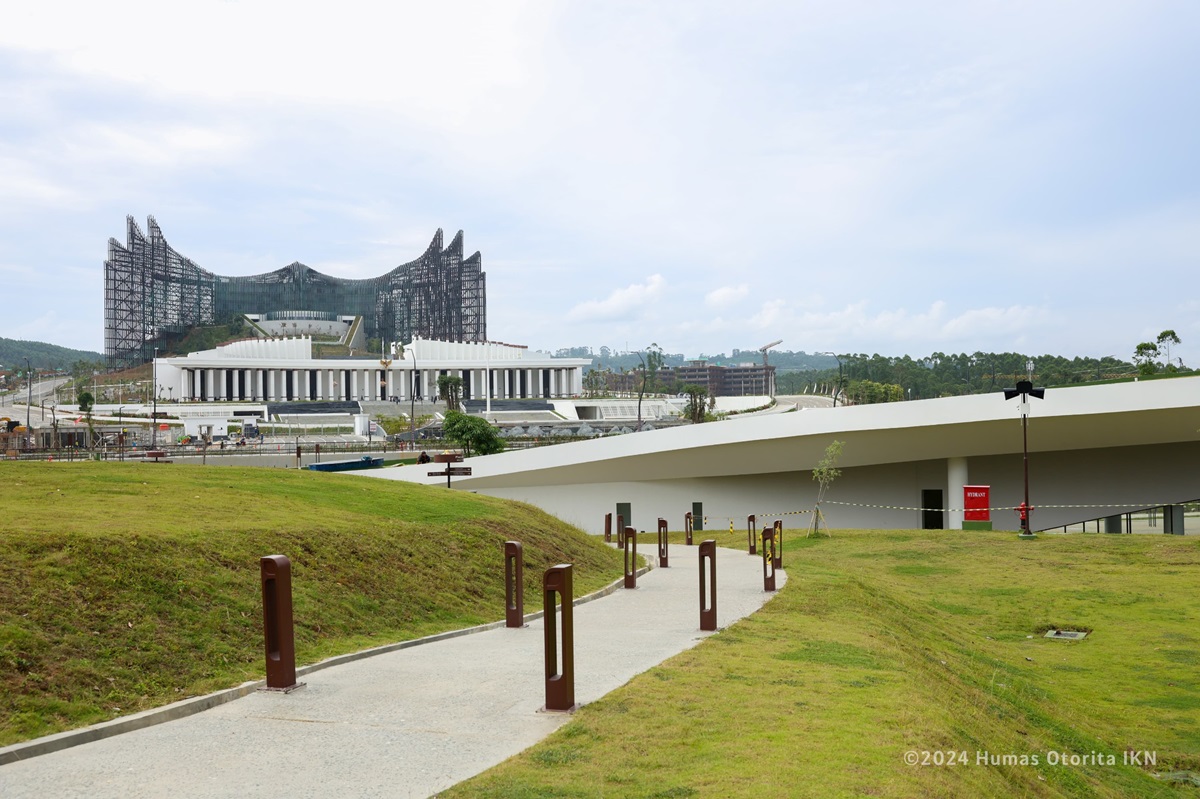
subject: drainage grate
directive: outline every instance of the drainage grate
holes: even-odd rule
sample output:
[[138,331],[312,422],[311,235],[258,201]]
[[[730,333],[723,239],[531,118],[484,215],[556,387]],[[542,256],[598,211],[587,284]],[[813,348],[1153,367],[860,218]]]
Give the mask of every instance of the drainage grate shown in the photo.
[[1066,640],[1083,640],[1088,634],[1087,632],[1066,630],[1050,630],[1045,635],[1046,638]]

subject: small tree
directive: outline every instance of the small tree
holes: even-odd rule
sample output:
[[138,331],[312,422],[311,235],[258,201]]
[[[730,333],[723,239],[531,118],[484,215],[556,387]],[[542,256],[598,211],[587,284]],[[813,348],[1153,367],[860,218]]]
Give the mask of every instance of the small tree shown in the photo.
[[504,450],[506,444],[494,428],[483,418],[469,415],[452,409],[445,414],[443,426],[444,436],[462,447],[464,451],[464,456],[469,457],[473,454],[483,455],[494,454]]
[[1142,342],[1137,345],[1133,357],[1134,363],[1138,365],[1139,374],[1148,376],[1157,373],[1157,359],[1159,355],[1159,349],[1157,344],[1153,342]]
[[843,441],[835,440],[826,448],[824,456],[812,473],[812,479],[818,482],[819,488],[809,535],[822,535],[820,527],[825,524],[827,536],[828,530],[820,506],[823,499],[830,486],[841,474],[841,470],[837,468],[836,464],[842,453]]
[[439,399],[445,401],[449,411],[458,411],[460,408],[460,403],[462,380],[460,377],[449,375],[440,375],[437,382]]
[[705,408],[705,398],[708,390],[699,386],[688,384],[683,387],[682,393],[687,394],[687,401],[683,414],[694,424],[703,423],[706,417]]
[[94,406],[94,398],[91,392],[85,390],[79,393],[77,399],[79,410],[86,414],[88,431],[88,449],[92,449],[94,438],[92,410]]
[[643,398],[647,391],[654,392],[657,379],[657,373],[663,362],[663,352],[657,343],[652,343],[647,350],[645,359],[641,353],[637,353],[642,369],[642,377],[638,395],[637,416],[637,429],[641,431],[642,423],[642,404]]
[[1171,364],[1170,349],[1172,344],[1178,345],[1182,342],[1174,330],[1169,329],[1161,332],[1156,339],[1157,346],[1161,349],[1165,347],[1164,355],[1168,371],[1175,371]]

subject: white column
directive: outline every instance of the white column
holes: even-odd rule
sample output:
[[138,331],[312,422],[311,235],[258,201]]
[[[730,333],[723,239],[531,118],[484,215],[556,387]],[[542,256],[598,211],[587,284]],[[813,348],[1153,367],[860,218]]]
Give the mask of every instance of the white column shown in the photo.
[[392,397],[397,396],[395,385],[395,371],[389,368],[386,374],[386,398],[390,400]]
[[949,510],[947,516],[947,529],[958,530],[963,529],[964,513],[963,509],[964,499],[963,487],[968,484],[968,465],[966,457],[952,457],[947,459],[947,472],[948,486],[946,502],[946,506]]

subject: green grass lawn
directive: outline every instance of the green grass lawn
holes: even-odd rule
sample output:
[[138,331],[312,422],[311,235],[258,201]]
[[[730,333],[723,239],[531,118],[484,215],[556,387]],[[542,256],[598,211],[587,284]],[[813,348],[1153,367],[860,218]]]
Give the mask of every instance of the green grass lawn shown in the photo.
[[365,648],[504,618],[503,541],[519,540],[524,544],[526,609],[540,609],[542,570],[558,562],[574,563],[576,593],[585,594],[621,577],[621,553],[532,507],[468,493],[346,475],[255,468],[189,469],[142,463],[3,463],[3,511],[0,515],[0,746],[104,720],[264,677],[259,557],[281,553],[291,558],[298,665]]
[[[834,538],[804,539],[802,531],[785,531],[786,589],[759,611],[581,710],[551,738],[497,767],[444,793],[448,797],[824,797],[1197,796],[1193,785],[1155,778],[1151,773],[1200,772],[1200,644],[1196,587],[1200,582],[1200,541],[1168,536],[1043,535],[1035,541],[1019,541],[1013,533],[918,531],[834,531]],[[1092,631],[1083,642],[1048,640],[1042,634],[1051,627]],[[697,533],[696,537],[744,548],[745,531]],[[1155,753],[1156,766],[1124,762],[1128,751]],[[931,765],[906,765],[909,751]],[[677,552],[683,535],[672,533],[672,549]]]

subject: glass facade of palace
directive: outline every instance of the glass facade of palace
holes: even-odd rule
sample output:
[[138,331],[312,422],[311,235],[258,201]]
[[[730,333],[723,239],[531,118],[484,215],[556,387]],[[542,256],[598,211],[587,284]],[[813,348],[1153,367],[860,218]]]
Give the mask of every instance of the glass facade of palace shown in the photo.
[[360,280],[342,279],[323,274],[298,262],[269,273],[251,276],[221,276],[205,270],[169,246],[154,218],[150,217],[145,235],[131,216],[127,218],[127,244],[110,239],[105,269],[105,355],[109,369],[129,367],[150,361],[155,347],[164,347],[194,327],[225,323],[245,314],[261,314],[266,318],[325,318],[349,315],[362,317],[366,338],[408,342],[418,338],[466,342],[486,341],[486,293],[480,253],[463,258],[463,235],[461,231],[443,248],[443,232],[439,228],[425,254],[378,277]]

